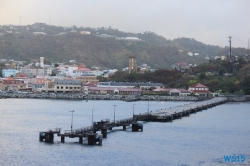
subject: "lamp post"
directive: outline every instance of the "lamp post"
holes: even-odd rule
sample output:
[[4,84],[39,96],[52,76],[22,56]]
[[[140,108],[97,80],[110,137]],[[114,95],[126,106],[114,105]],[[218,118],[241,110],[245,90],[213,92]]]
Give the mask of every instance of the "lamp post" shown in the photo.
[[133,104],[133,120],[134,118],[134,105],[135,105],[137,104]]
[[148,117],[149,115],[149,97],[148,99]]
[[114,125],[115,123],[115,107],[118,105],[113,105],[114,107]]
[[92,109],[92,128],[93,126],[93,110],[95,109]]
[[71,125],[71,133],[72,135],[73,122],[73,115],[74,109],[73,111],[68,111],[73,113],[72,114]]

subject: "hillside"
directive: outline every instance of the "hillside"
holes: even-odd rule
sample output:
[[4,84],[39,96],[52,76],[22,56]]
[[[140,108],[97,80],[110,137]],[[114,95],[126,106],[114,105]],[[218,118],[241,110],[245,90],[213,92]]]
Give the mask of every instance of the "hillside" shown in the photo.
[[[67,62],[72,59],[85,64],[89,67],[94,66],[98,66],[110,68],[116,68],[120,69],[124,67],[128,66],[128,56],[135,52],[136,56],[137,66],[145,63],[154,68],[170,68],[173,63],[180,62],[185,62],[193,64],[198,64],[206,62],[205,56],[212,58],[215,56],[227,55],[229,49],[204,44],[193,39],[185,38],[179,38],[171,41],[152,32],[147,32],[135,34],[135,33],[122,32],[117,29],[107,28],[102,27],[97,29],[91,28],[76,27],[66,28],[46,25],[46,24],[37,23],[32,25],[13,28],[4,25],[0,30],[4,35],[0,35],[0,58],[12,58],[16,60],[24,60],[37,59],[42,56],[48,61],[53,62]],[[247,51],[243,48],[233,48],[232,50],[235,55],[244,55]],[[141,39],[140,41],[124,40],[118,40],[117,37],[121,38],[128,37],[137,37]],[[191,57],[187,55],[188,52],[199,53],[200,55]],[[47,35],[32,35],[33,32],[45,32]],[[81,31],[87,31],[91,32],[91,35],[83,35],[79,33]],[[100,34],[106,34],[112,37],[99,37]],[[12,33],[7,33],[10,29]],[[72,29],[77,32],[72,33]],[[63,32],[65,34],[58,35]]]

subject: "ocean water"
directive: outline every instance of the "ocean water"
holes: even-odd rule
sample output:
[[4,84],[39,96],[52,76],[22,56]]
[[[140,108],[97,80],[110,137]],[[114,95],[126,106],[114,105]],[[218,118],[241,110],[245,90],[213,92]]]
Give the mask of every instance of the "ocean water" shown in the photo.
[[[79,144],[77,138],[65,138],[65,143],[60,143],[60,137],[55,136],[53,144],[39,142],[39,132],[60,127],[62,131],[70,129],[72,113],[68,111],[74,110],[73,117],[73,128],[79,128],[91,125],[93,108],[93,119],[96,121],[107,118],[113,121],[114,115],[114,109],[113,105],[117,105],[115,109],[115,116],[116,120],[132,117],[133,111],[133,104],[135,104],[134,109],[135,114],[147,112],[148,108],[148,102],[143,101],[135,102],[111,101],[80,101],[58,100],[28,99],[0,99],[0,166],[31,165],[37,165],[41,166],[56,165],[64,166],[73,165],[132,165],[136,166],[141,165],[180,165],[184,166],[189,165],[250,165],[250,103],[228,103],[205,110],[184,118],[165,123],[155,122],[147,122],[143,124],[144,132],[132,132],[130,127],[126,131],[122,131],[122,127],[116,129],[108,134],[107,138],[102,140],[103,146],[90,146],[85,143]],[[182,105],[188,102],[165,102],[149,101],[149,111],[153,110]],[[223,157],[226,155],[244,155],[246,159],[243,163],[225,163]]]

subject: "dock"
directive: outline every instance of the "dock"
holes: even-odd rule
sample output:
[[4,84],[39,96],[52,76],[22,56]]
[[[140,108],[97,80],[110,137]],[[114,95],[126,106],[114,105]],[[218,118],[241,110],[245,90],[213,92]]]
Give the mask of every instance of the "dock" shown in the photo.
[[39,140],[49,143],[53,143],[55,134],[61,138],[61,142],[64,143],[66,137],[71,138],[79,138],[79,143],[81,144],[83,143],[83,139],[87,139],[89,145],[97,145],[102,146],[102,138],[107,138],[108,131],[114,130],[112,128],[122,127],[122,131],[127,131],[127,127],[131,127],[131,131],[134,132],[143,131],[143,125],[140,121],[155,122],[171,122],[176,119],[180,119],[183,117],[189,117],[190,115],[215,106],[223,104],[228,102],[228,98],[224,97],[219,97],[199,102],[191,103],[173,107],[167,108],[163,108],[158,110],[137,114],[139,115],[133,115],[133,117],[118,120],[114,121],[110,121],[110,119],[104,119],[93,123],[92,126],[88,126],[83,128],[76,129],[66,130],[62,134],[60,128],[56,128],[55,130],[49,130],[45,132],[39,132]]

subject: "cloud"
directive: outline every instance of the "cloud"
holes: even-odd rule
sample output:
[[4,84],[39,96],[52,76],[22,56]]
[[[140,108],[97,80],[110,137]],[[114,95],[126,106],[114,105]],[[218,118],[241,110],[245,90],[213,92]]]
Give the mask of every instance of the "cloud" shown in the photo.
[[239,47],[246,47],[248,38],[250,38],[249,8],[250,4],[250,0],[201,0],[178,0],[174,1],[170,0],[138,0],[134,1],[130,0],[87,0],[83,1],[75,0],[24,0],[20,1],[12,0],[0,0],[0,24],[19,24],[19,19],[22,15],[22,24],[32,24],[36,22],[49,22],[49,14],[51,17],[51,24],[61,26],[70,26],[74,25],[88,27],[94,27],[111,26],[120,30],[131,32],[136,32],[151,31],[170,39],[181,37],[187,37],[194,38],[204,43],[209,44],[224,46],[228,45],[227,36],[232,34],[233,38],[233,46]]

